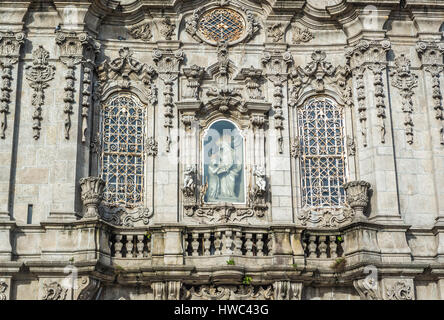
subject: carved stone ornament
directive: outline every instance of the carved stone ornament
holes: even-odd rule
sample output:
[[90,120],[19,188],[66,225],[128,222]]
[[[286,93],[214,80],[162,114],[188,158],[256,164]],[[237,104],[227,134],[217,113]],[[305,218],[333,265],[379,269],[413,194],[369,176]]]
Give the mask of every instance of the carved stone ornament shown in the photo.
[[132,227],[140,225],[148,225],[153,214],[148,208],[141,206],[130,209],[131,208],[115,207],[111,207],[99,206],[99,214],[101,219],[113,225],[117,226]]
[[42,108],[45,99],[44,90],[49,86],[49,82],[54,78],[55,70],[55,66],[49,64],[48,60],[49,58],[49,52],[45,50],[42,46],[40,46],[33,51],[33,60],[32,65],[26,67],[26,71],[25,76],[28,81],[30,86],[33,90],[32,100],[32,104],[34,108],[33,119],[33,136],[35,140],[39,139],[40,135],[42,116]]
[[44,283],[43,286],[43,295],[42,300],[65,300],[66,298],[67,293],[68,289],[67,288],[63,288],[58,282],[53,282],[49,283]]
[[358,217],[364,218],[364,211],[368,205],[369,201],[369,191],[371,186],[368,182],[364,181],[352,181],[344,184],[344,188],[346,192],[346,201],[352,209],[356,211]]
[[355,215],[355,211],[347,205],[342,208],[302,208],[298,213],[297,217],[300,222],[302,226],[305,226],[321,228],[335,228],[345,224],[346,223],[353,221]]
[[412,97],[414,93],[413,89],[418,86],[418,76],[411,72],[411,61],[402,53],[395,61],[394,69],[389,73],[392,78],[392,82],[393,86],[399,89],[400,94],[402,99],[401,108],[405,116],[404,120],[406,139],[408,144],[413,144],[413,138],[414,134],[413,127],[414,125],[413,120],[413,116],[414,109],[413,104]]
[[287,79],[287,68],[293,63],[293,59],[290,53],[286,52],[282,54],[278,52],[265,52],[261,60],[267,71],[267,78],[274,84],[273,96],[274,122],[274,128],[278,131],[277,138],[278,152],[282,154],[283,152],[283,132],[284,128],[283,103],[283,87]]
[[140,62],[132,56],[133,54],[128,47],[124,47],[119,50],[119,56],[110,62],[104,61],[98,68],[98,72],[100,84],[100,91],[105,92],[107,88],[115,86],[125,89],[131,88],[132,82],[141,82],[145,87],[145,94],[150,100],[151,104],[155,104],[157,101],[157,89],[153,84],[153,80],[157,74],[153,67]]
[[278,22],[273,24],[267,28],[267,34],[269,39],[273,42],[279,42],[283,40],[284,38],[285,30],[285,26],[280,22]]
[[144,22],[137,25],[130,28],[129,27],[129,32],[133,38],[138,39],[140,39],[146,42],[147,42],[151,40],[153,36],[151,30],[150,24],[148,22]]
[[[82,101],[82,142],[86,141],[85,135],[87,128],[87,123],[89,103],[89,97],[91,94],[91,66],[95,67],[93,62],[100,49],[100,44],[86,33],[66,32],[58,31],[55,40],[60,49],[60,58],[67,68],[65,75],[64,100],[64,105],[63,109],[65,114],[65,138],[69,140],[69,134],[71,126],[71,117],[73,110],[76,81],[75,74],[76,65],[82,63],[84,67],[81,91]],[[87,60],[89,66],[85,66]]]
[[226,285],[204,285],[200,286],[185,287],[183,290],[182,299],[187,300],[201,299],[202,300],[273,300],[273,288],[271,285],[265,286]]
[[265,168],[261,166],[255,166],[253,173],[254,181],[254,186],[250,189],[249,194],[249,205],[257,210],[264,211],[268,208],[265,203],[267,184],[266,179]]
[[145,145],[145,149],[148,156],[156,157],[158,152],[158,144],[154,137],[148,137],[146,140]]
[[190,165],[185,168],[183,175],[184,174],[182,191],[184,198],[183,200],[185,212],[188,215],[193,214],[193,210],[197,207],[196,196],[196,165]]
[[198,66],[194,64],[189,68],[185,68],[184,67],[183,72],[186,77],[188,82],[187,85],[187,89],[188,89],[184,94],[184,98],[187,99],[199,100],[200,98],[200,86],[202,81],[205,74],[205,68]]
[[97,295],[99,294],[100,284],[101,284],[100,280],[95,279],[88,276],[86,276],[81,278],[81,281],[78,295],[77,300],[97,300]]
[[5,293],[8,287],[8,284],[4,281],[0,281],[0,301],[6,300],[7,298],[7,297],[6,293]]
[[333,66],[330,62],[326,61],[326,53],[320,50],[316,50],[311,54],[312,61],[303,67],[299,66],[291,69],[289,75],[291,82],[289,97],[289,104],[296,107],[296,103],[301,95],[307,87],[311,87],[316,93],[324,93],[326,84],[330,86],[338,93],[346,105],[350,106],[354,103],[351,98],[351,88],[350,84],[351,74],[349,66]]
[[103,199],[103,191],[105,186],[105,182],[99,177],[88,177],[80,179],[81,197],[85,211],[83,217],[86,218],[94,218],[99,216],[98,208],[100,204]]
[[235,78],[235,80],[244,80],[245,84],[246,92],[249,100],[265,100],[264,96],[262,95],[261,84],[263,80],[262,71],[261,69],[256,69],[252,66],[249,68],[242,68],[239,73]]
[[399,280],[401,281],[396,281],[391,287],[387,288],[385,294],[386,300],[412,300],[414,299],[414,295],[412,286],[406,281],[403,281]]
[[210,204],[202,205],[192,210],[186,211],[186,214],[191,217],[202,218],[205,223],[220,223],[235,222],[239,222],[247,218],[250,218],[256,216],[260,218],[264,216],[267,207],[259,205],[252,207],[243,207],[235,206],[229,203],[225,203],[223,204]]
[[170,17],[167,16],[162,19],[161,20],[159,24],[159,30],[160,34],[164,37],[165,40],[172,40],[172,38],[175,34],[176,24],[172,21]]
[[159,76],[165,85],[163,94],[164,96],[164,127],[167,128],[166,145],[166,152],[170,152],[171,140],[171,129],[173,126],[173,121],[174,115],[173,110],[174,106],[173,99],[174,94],[173,89],[174,82],[178,78],[179,72],[179,65],[184,59],[184,53],[181,49],[173,53],[171,50],[155,50],[153,54],[153,59],[159,71]]
[[364,77],[367,68],[373,72],[374,78],[375,97],[376,103],[378,122],[378,126],[380,129],[380,139],[381,143],[385,143],[385,137],[386,131],[385,126],[386,110],[383,76],[383,72],[386,68],[387,62],[386,56],[391,47],[391,43],[387,40],[379,41],[370,41],[365,39],[360,41],[353,47],[347,48],[346,53],[347,64],[351,69],[355,79],[357,95],[359,119],[361,124],[361,130],[363,145],[367,147],[367,122],[366,87]]
[[[242,30],[237,30],[237,34],[232,41],[228,40],[227,43],[227,47],[241,42],[248,42],[260,31],[260,25],[255,16],[251,11],[243,7],[238,11],[230,8],[224,8],[224,6],[228,5],[228,1],[225,1],[223,5],[219,6],[219,8],[212,8],[208,10],[208,6],[204,6],[194,10],[189,17],[185,18],[185,31],[193,37],[197,42],[204,42],[217,47],[219,42],[213,39],[206,37],[199,28],[199,23],[203,15],[215,9],[230,12],[238,17],[245,20],[245,25]],[[224,27],[223,22],[219,26]]]
[[293,30],[292,42],[293,44],[297,44],[309,42],[313,39],[315,38],[315,37],[311,31],[307,28],[303,29],[296,26],[294,26],[292,32]]
[[435,42],[424,42],[422,41],[417,43],[416,49],[422,61],[425,71],[429,73],[432,78],[432,90],[433,108],[435,112],[435,118],[440,124],[439,134],[440,144],[444,145],[444,116],[443,112],[444,110],[442,102],[442,94],[440,78],[444,68],[443,62],[444,44]]
[[299,158],[301,155],[302,149],[301,151],[301,146],[299,137],[297,137],[292,139],[290,147],[290,156],[293,158]]
[[6,33],[0,33],[0,56],[1,76],[0,99],[0,138],[4,139],[6,138],[7,120],[7,116],[10,112],[9,109],[9,105],[11,102],[11,92],[13,91],[11,87],[13,79],[12,74],[13,67],[18,61],[21,46],[24,42],[25,37],[24,33],[19,32],[19,33],[8,32]]
[[302,290],[302,283],[297,283],[286,281],[278,281],[274,283],[273,282],[274,296],[274,300],[301,300]]
[[380,300],[381,298],[378,291],[378,285],[376,280],[370,277],[368,277],[363,279],[357,280],[354,281],[353,284],[359,295],[362,301],[363,300]]

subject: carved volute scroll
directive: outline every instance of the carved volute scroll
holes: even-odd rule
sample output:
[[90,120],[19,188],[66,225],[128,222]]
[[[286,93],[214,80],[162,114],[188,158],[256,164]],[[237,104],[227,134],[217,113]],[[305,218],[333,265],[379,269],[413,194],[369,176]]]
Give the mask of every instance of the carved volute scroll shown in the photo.
[[14,65],[18,62],[18,60],[20,53],[20,49],[25,39],[25,35],[21,32],[16,33],[10,32],[5,33],[0,33],[0,56],[1,76],[0,99],[0,139],[6,139],[6,130],[8,126],[7,121],[7,115],[10,113],[9,106],[11,102],[11,98],[13,75],[12,77]]
[[26,68],[26,78],[28,81],[30,86],[33,90],[32,100],[32,104],[34,108],[33,119],[33,136],[35,140],[39,139],[40,135],[42,116],[42,107],[45,102],[45,89],[49,86],[49,82],[54,78],[55,70],[55,66],[50,64],[49,63],[49,52],[45,50],[41,45],[33,51],[33,60],[32,65],[28,65]]

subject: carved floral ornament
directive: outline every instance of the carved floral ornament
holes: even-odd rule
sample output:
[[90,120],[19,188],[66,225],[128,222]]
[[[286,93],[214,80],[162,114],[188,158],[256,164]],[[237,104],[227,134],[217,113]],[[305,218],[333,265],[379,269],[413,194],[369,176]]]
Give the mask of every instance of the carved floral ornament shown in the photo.
[[361,135],[364,148],[367,146],[367,124],[366,87],[364,75],[367,68],[373,72],[374,78],[375,97],[376,103],[379,130],[381,143],[385,143],[385,138],[386,130],[385,125],[386,111],[383,74],[387,64],[386,54],[391,49],[391,44],[388,40],[378,41],[361,40],[353,47],[347,48],[346,53],[347,64],[350,68],[355,79],[356,89],[357,95],[359,120],[361,124]]
[[0,99],[0,136],[2,139],[6,139],[7,120],[7,116],[10,112],[9,109],[9,105],[11,102],[12,83],[13,79],[12,74],[13,66],[17,63],[21,46],[24,42],[25,37],[24,33],[19,32],[19,33],[8,32],[6,33],[0,33],[0,56],[1,76]]
[[441,88],[441,84],[440,77],[444,70],[443,58],[444,50],[444,43],[428,42],[421,42],[423,41],[417,43],[416,49],[422,61],[425,70],[432,78],[432,90],[433,108],[435,112],[435,118],[439,123],[440,128],[439,131],[439,136],[440,144],[444,146],[444,119]]
[[259,30],[260,26],[255,16],[250,10],[243,7],[239,9],[232,7],[227,7],[228,3],[225,3],[219,7],[205,6],[194,10],[191,14],[185,21],[185,29],[196,41],[205,42],[211,45],[216,46],[220,42],[225,42],[229,45],[233,45],[240,42],[247,42],[254,37]]
[[343,66],[335,66],[326,60],[327,56],[325,51],[317,50],[312,53],[311,58],[313,60],[303,67],[299,66],[292,67],[289,71],[290,84],[289,101],[289,105],[293,107],[297,105],[299,99],[303,93],[310,89],[317,93],[324,93],[327,86],[337,93],[341,98],[346,106],[351,106],[353,103],[351,97],[351,87],[350,83],[351,75],[350,69],[347,65]]
[[42,116],[42,107],[45,102],[45,97],[44,90],[49,86],[49,82],[54,78],[55,70],[55,66],[49,64],[49,52],[45,50],[42,46],[40,46],[33,51],[33,60],[32,65],[27,66],[25,76],[28,81],[30,86],[33,90],[32,101],[32,105],[34,108],[34,112],[32,117],[34,121],[32,127],[34,132],[33,136],[35,140],[39,139],[40,135]]

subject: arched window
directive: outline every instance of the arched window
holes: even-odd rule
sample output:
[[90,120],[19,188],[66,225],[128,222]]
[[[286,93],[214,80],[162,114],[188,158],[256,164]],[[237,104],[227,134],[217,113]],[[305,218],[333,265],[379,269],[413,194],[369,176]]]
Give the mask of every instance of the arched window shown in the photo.
[[101,114],[101,135],[102,139],[101,172],[102,179],[106,182],[104,197],[104,202],[109,205],[122,205],[129,208],[133,208],[143,201],[144,169],[144,139],[145,109],[139,100],[133,95],[125,93],[119,93],[109,98],[102,107]]
[[205,202],[213,203],[216,202],[241,203],[245,202],[244,154],[244,139],[236,126],[232,122],[225,120],[220,120],[213,123],[205,133],[203,141],[203,179],[204,183],[207,187],[205,198]]
[[331,207],[341,207],[345,201],[345,194],[342,186],[345,182],[345,159],[344,136],[344,124],[342,111],[333,100],[326,98],[314,98],[309,101],[298,109],[298,119],[300,151],[301,185],[302,207],[320,208]]

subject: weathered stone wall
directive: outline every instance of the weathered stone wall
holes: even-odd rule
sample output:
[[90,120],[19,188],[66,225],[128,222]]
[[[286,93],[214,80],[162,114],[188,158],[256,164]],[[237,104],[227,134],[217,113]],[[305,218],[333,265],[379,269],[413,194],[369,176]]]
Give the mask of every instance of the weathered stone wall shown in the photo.
[[[261,1],[237,0],[223,1],[57,1],[2,1],[0,8],[1,135],[0,144],[0,299],[197,299],[212,297],[211,285],[217,287],[222,298],[277,299],[443,299],[444,292],[442,266],[444,250],[443,230],[444,194],[443,41],[444,5],[435,1],[373,1]],[[314,212],[302,207],[297,111],[309,98],[330,96],[344,112],[344,138],[346,142],[346,181],[353,182],[347,189],[347,205],[342,209]],[[137,96],[146,108],[144,204],[139,208],[119,210],[100,204],[104,186],[96,177],[100,175],[100,108],[111,95],[127,91]],[[202,190],[202,139],[204,130],[216,119],[228,119],[237,125],[245,139],[247,195],[258,194],[246,204],[205,204],[200,201]],[[195,28],[201,14],[216,7],[233,9],[245,18],[245,30],[238,40],[226,45],[206,40]],[[254,190],[256,167],[264,168],[266,191]],[[196,166],[190,175],[193,190],[183,190],[187,167]],[[76,279],[78,286],[65,288],[68,273]],[[246,291],[245,276],[251,276],[252,291]],[[136,278],[142,281],[142,288],[135,288]]]

